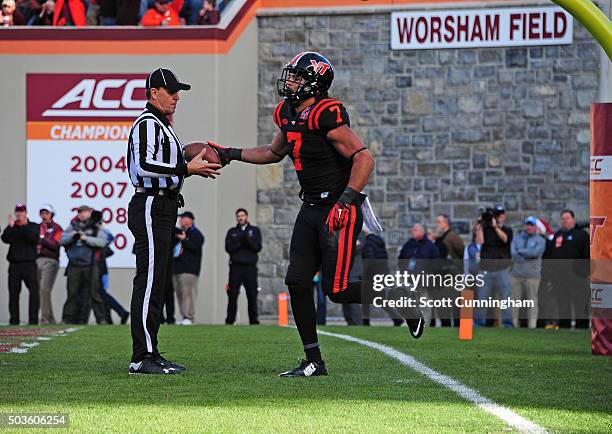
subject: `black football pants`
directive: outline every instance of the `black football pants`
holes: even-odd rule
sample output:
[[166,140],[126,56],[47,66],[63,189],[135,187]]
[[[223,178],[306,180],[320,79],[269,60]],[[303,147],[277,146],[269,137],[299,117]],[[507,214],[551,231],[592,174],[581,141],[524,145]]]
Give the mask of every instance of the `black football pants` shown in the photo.
[[133,281],[133,290],[131,304],[131,329],[133,344],[132,362],[140,362],[146,355],[158,353],[158,346],[157,336],[161,320],[161,311],[164,303],[166,291],[170,284],[171,275],[170,270],[170,263],[172,256],[173,231],[176,223],[178,206],[177,201],[164,196],[148,196],[144,194],[135,194],[130,202],[128,210],[128,226],[135,238],[136,274]]
[[305,349],[318,345],[316,326],[316,311],[312,291],[312,279],[320,268],[321,272],[321,282],[324,293],[335,303],[361,303],[361,281],[348,282],[349,272],[352,266],[356,242],[362,228],[363,218],[360,206],[352,205],[351,217],[345,228],[329,234],[325,221],[333,204],[322,206],[316,206],[305,203],[301,208],[294,226],[290,248],[290,262],[285,281],[289,289],[293,316]]

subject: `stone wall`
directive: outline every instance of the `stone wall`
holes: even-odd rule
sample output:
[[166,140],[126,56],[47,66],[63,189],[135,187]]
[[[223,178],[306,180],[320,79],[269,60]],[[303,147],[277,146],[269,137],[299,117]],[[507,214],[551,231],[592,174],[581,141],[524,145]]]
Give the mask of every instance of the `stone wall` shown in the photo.
[[[550,219],[556,228],[560,209],[573,208],[581,219],[588,218],[589,108],[597,93],[599,62],[598,46],[585,29],[574,20],[574,45],[516,48],[390,51],[390,17],[388,13],[347,15],[259,17],[259,143],[269,143],[277,130],[272,121],[272,112],[277,103],[276,80],[283,65],[298,52],[312,50],[323,52],[334,65],[336,77],[330,93],[345,104],[351,116],[353,128],[369,147],[376,160],[376,167],[367,190],[371,201],[385,229],[385,237],[392,256],[405,241],[414,222],[430,224],[438,213],[448,213],[460,233],[467,234],[479,207],[503,203],[509,211],[508,223],[516,228],[528,214]],[[275,313],[275,293],[285,289],[283,278],[287,267],[291,227],[301,202],[297,197],[299,188],[292,163],[288,158],[281,164],[259,167],[257,175],[258,207],[257,222],[263,229],[264,247],[260,261],[263,313]]]

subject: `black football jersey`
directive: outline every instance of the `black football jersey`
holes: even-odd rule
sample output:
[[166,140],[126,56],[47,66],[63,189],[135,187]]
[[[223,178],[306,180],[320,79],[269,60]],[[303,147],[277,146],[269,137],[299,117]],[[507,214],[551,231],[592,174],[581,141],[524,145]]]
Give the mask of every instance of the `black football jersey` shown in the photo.
[[348,159],[342,156],[326,138],[328,132],[343,125],[351,126],[348,114],[342,103],[334,99],[320,99],[300,113],[296,113],[289,103],[281,102],[274,111],[274,121],[283,134],[289,148],[289,154],[294,163],[295,168],[301,188],[301,198],[306,202],[320,204],[336,202],[348,184],[352,166],[352,159]]

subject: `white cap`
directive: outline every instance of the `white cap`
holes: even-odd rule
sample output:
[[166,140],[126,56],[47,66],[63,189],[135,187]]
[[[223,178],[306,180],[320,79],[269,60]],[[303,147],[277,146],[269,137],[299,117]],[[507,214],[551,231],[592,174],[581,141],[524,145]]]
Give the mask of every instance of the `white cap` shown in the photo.
[[54,210],[53,206],[50,204],[43,204],[40,208],[39,212],[45,210],[53,214],[55,213]]

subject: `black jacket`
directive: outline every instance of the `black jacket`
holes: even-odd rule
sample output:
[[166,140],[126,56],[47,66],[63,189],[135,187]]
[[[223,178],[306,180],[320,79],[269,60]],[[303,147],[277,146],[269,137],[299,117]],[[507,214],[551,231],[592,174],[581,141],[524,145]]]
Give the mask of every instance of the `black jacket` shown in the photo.
[[489,271],[499,271],[510,268],[511,260],[510,248],[513,238],[513,232],[511,228],[505,226],[501,226],[501,230],[507,235],[507,242],[504,243],[498,235],[495,229],[491,226],[488,226],[483,229],[484,237],[484,243],[481,249],[481,269]]
[[39,225],[29,221],[26,225],[20,226],[14,225],[13,227],[7,226],[1,236],[2,241],[10,245],[7,256],[7,260],[11,263],[19,263],[35,261],[37,257],[36,247],[39,239]]
[[173,271],[174,274],[186,273],[199,275],[201,270],[202,250],[205,240],[204,236],[195,226],[191,226],[188,230],[185,231],[186,238],[181,241],[181,252],[178,256],[174,258]]
[[225,250],[230,256],[230,265],[234,264],[249,265],[256,265],[258,260],[258,253],[262,248],[262,239],[260,229],[249,224],[243,229],[238,225],[227,232],[225,243]]
[[386,248],[385,242],[380,236],[373,234],[368,234],[365,239],[364,245],[362,251],[362,259],[388,259],[388,254]]
[[556,232],[553,239],[547,245],[546,259],[552,259],[557,261],[548,261],[550,266],[548,272],[551,278],[565,279],[570,274],[580,277],[586,277],[589,272],[590,244],[589,234],[585,231],[577,226],[567,231],[561,229]]

